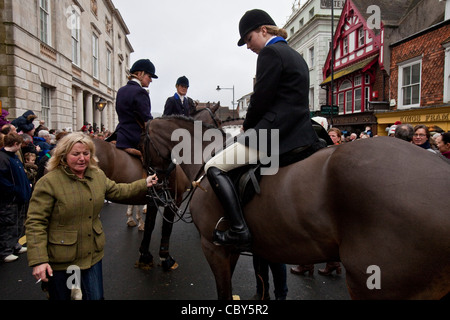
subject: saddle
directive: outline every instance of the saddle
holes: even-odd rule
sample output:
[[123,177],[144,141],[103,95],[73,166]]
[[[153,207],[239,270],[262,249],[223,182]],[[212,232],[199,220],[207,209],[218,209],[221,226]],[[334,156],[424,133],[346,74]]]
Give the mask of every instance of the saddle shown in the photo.
[[[233,182],[241,203],[241,207],[244,207],[247,203],[251,201],[255,194],[260,194],[260,188],[259,184],[261,180],[261,172],[262,164],[258,163],[258,164],[247,165],[233,170],[228,173]],[[308,146],[295,149],[280,156],[279,163],[280,168],[304,160],[319,150],[333,144],[333,143],[324,127],[315,121],[311,119],[312,125],[317,135],[318,140],[315,144]]]
[[[260,194],[260,182],[262,177],[261,170],[264,166],[260,163],[248,165],[233,170],[228,173],[233,182],[239,197],[241,206],[242,208],[251,201],[255,194]],[[319,137],[319,141],[312,145],[295,149],[287,153],[280,155],[279,164],[280,167],[284,167],[303,160],[307,158],[319,150],[327,146],[327,142]]]

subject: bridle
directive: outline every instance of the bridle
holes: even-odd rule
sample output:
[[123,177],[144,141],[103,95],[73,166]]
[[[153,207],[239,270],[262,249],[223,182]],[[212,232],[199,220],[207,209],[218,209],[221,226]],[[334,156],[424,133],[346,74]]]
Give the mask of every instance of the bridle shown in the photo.
[[[176,202],[177,196],[177,181],[175,177],[175,197],[172,197],[169,178],[176,167],[176,162],[173,160],[163,155],[155,144],[149,133],[149,129],[151,121],[150,119],[145,125],[145,132],[143,148],[144,165],[148,175],[156,174],[159,180],[158,184],[148,188],[147,196],[149,199],[149,204],[153,205],[157,207],[161,206],[169,210],[176,215],[178,219],[170,222],[163,214],[163,219],[170,223],[175,223],[181,220],[187,223],[192,223],[192,219],[187,220],[185,217],[190,202],[197,186],[193,184],[188,193],[181,201],[179,207]],[[165,163],[169,163],[166,169],[153,168],[154,161],[152,161],[150,147],[156,153],[156,157],[163,160]],[[196,111],[196,114],[205,110],[208,112],[216,128],[219,128],[219,125],[212,110],[208,107]],[[196,175],[194,180],[196,181],[203,171],[204,165],[203,164]],[[184,210],[180,209],[185,205]]]

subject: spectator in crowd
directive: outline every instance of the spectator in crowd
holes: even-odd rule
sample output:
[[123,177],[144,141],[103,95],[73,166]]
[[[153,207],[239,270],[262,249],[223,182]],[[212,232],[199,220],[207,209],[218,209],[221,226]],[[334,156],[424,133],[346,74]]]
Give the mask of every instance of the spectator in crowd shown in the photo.
[[408,142],[412,142],[414,133],[414,129],[412,125],[408,124],[401,124],[397,126],[395,132],[394,137],[399,139],[404,140]]
[[370,138],[369,134],[366,132],[364,131],[360,133],[360,139],[363,139]]
[[448,159],[450,159],[450,132],[446,132],[444,133],[443,133],[439,136],[436,139],[437,148],[442,155]]
[[38,136],[39,137],[34,137],[33,140],[35,146],[39,146],[40,150],[38,154],[37,161],[40,161],[41,158],[54,147],[50,144],[50,139],[51,139],[49,131],[43,129],[39,131]]
[[35,128],[33,122],[37,117],[34,113],[34,112],[30,110],[28,111],[27,111],[21,116],[13,120],[11,123],[12,124],[16,127],[18,132],[20,133],[21,132],[27,134],[32,137],[34,136]]
[[357,134],[355,133],[351,133],[349,137],[349,142],[351,142],[357,140]]
[[2,128],[5,124],[9,124],[10,123],[7,119],[7,117],[9,114],[9,112],[7,110],[3,109],[1,110],[0,119],[0,128]]
[[9,123],[8,124],[4,124],[1,128],[1,132],[6,135],[7,134],[11,132],[16,132],[17,134],[17,130],[15,126]]
[[34,184],[35,185],[38,167],[35,162],[37,157],[35,153],[29,152],[25,154],[24,155],[24,167],[29,181],[33,188]]
[[257,292],[253,299],[256,300],[270,300],[269,287],[269,267],[271,271],[273,278],[275,300],[286,300],[288,289],[287,284],[286,265],[281,263],[272,263],[254,254],[253,257],[253,265],[254,267],[257,285]]
[[413,143],[418,146],[433,153],[437,152],[432,148],[429,139],[430,141],[430,134],[429,130],[427,126],[422,124],[419,124],[414,127]]
[[342,134],[339,128],[333,127],[328,130],[328,133],[334,145],[338,145],[341,144]]
[[23,233],[24,221],[28,203],[31,196],[31,187],[22,163],[16,155],[16,152],[20,150],[23,138],[17,133],[12,132],[4,136],[4,146],[0,151],[0,252],[0,258],[5,262],[11,262],[17,260],[20,253],[26,252],[26,247],[22,247],[18,242]]

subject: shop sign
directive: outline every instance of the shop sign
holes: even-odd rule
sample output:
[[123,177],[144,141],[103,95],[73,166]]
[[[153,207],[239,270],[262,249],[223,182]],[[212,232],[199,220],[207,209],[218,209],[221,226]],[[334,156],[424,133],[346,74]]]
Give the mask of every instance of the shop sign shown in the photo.
[[438,122],[449,121],[450,119],[450,113],[439,113],[435,114],[415,115],[411,115],[401,116],[399,120],[403,123],[409,123],[430,122]]

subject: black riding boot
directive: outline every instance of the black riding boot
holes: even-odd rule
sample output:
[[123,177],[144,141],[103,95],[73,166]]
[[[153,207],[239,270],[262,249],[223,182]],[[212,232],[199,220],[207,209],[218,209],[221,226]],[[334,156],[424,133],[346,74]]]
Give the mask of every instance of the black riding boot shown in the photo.
[[227,174],[219,169],[214,167],[210,167],[207,172],[207,177],[214,191],[222,205],[231,223],[230,229],[223,231],[215,230],[213,236],[214,243],[220,245],[231,245],[235,246],[242,251],[246,251],[250,249],[251,241],[251,236],[244,219],[242,211],[238,197],[233,184],[231,180]]

